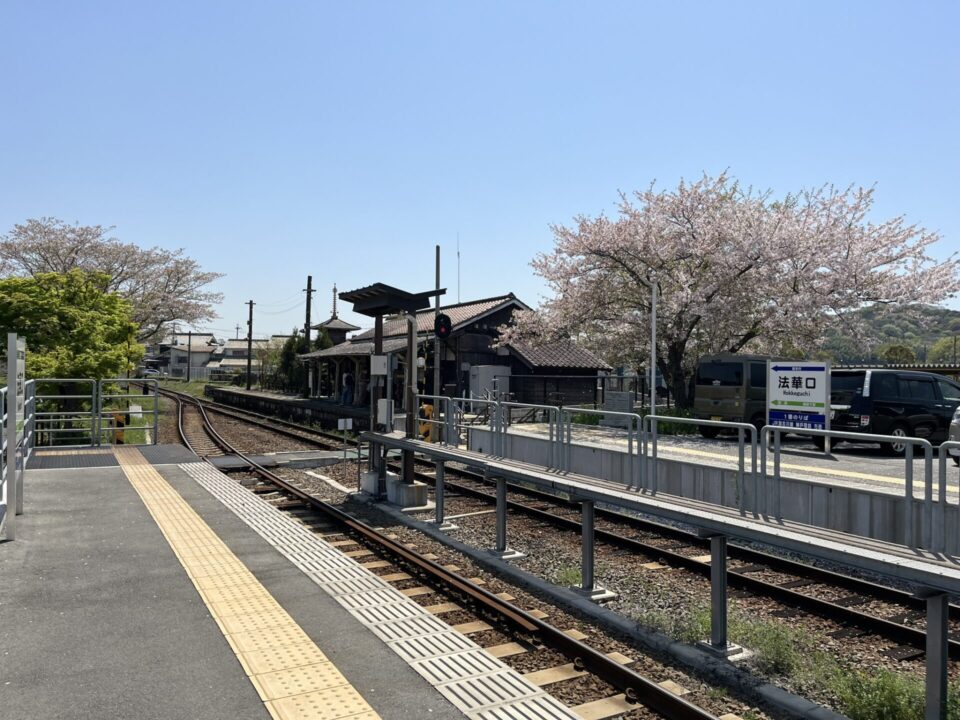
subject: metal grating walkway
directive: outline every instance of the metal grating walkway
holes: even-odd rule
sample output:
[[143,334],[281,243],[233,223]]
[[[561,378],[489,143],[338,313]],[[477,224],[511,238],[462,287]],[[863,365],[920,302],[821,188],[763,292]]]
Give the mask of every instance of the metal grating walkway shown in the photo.
[[206,463],[190,463],[179,466],[318,584],[326,592],[385,643],[454,705],[469,717],[480,720],[580,720],[578,715],[422,607],[352,559],[346,557],[309,530]]

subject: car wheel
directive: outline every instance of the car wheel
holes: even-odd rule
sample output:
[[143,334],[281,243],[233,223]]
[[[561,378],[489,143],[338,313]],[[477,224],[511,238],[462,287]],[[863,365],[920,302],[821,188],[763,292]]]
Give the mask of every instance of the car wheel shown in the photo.
[[719,433],[719,428],[714,427],[710,426],[698,426],[699,432],[701,436],[707,439],[713,439],[717,437]]
[[[908,443],[904,442],[895,442],[886,443],[885,447],[888,453],[897,457],[903,457]],[[907,427],[903,425],[896,425],[891,428],[887,434],[892,436],[906,438],[911,436]]]

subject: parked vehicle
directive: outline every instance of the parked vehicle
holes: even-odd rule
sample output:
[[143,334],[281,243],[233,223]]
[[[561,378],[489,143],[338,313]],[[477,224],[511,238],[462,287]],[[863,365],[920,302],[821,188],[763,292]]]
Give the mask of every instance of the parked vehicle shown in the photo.
[[[937,445],[950,436],[960,402],[960,384],[944,376],[927,372],[884,369],[832,370],[831,375],[831,430],[923,438]],[[885,448],[894,455],[904,455],[907,442],[890,442]],[[816,445],[822,446],[823,438],[814,438]],[[960,427],[957,432],[960,439]]]
[[[960,442],[960,407],[958,407],[952,418],[948,435],[948,440],[958,442]],[[960,450],[950,449],[949,453],[957,465],[960,465]]]
[[[759,429],[766,424],[766,398],[767,366],[768,356],[752,355],[721,354],[700,359],[696,372],[694,396],[694,415],[696,419],[751,423]],[[699,426],[700,434],[706,438],[715,438],[719,433],[719,427]]]

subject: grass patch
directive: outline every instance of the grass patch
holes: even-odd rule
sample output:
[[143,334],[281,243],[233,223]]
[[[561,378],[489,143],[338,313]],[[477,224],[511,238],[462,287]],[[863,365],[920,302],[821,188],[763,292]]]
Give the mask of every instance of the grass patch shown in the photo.
[[553,575],[552,582],[557,585],[564,586],[579,586],[582,581],[582,575],[580,567],[565,566],[558,569]]
[[[731,612],[729,623],[730,639],[753,652],[754,656],[749,662],[764,674],[788,678],[795,691],[834,698],[836,710],[853,720],[923,720],[925,699],[923,679],[915,676],[882,668],[865,671],[858,667],[848,667],[821,649],[826,645],[825,639],[807,629],[798,628],[774,621],[757,619],[738,612]],[[691,644],[710,637],[710,605],[705,604],[681,607],[675,611],[659,610],[646,611],[634,617],[639,623],[662,632],[677,640]],[[950,684],[947,703],[947,719],[960,720],[960,686]]]
[[[924,717],[924,685],[919,679],[881,668],[871,673],[844,670],[836,672],[832,685],[833,689],[837,696],[843,713],[853,720],[914,720]],[[953,697],[953,713],[948,713],[948,717],[955,717],[957,713],[956,697]]]
[[226,386],[230,383],[218,382],[212,382],[205,380],[192,380],[189,382],[166,379],[160,382],[160,387],[167,389],[192,395],[196,397],[204,397],[204,388],[208,385],[213,385]]

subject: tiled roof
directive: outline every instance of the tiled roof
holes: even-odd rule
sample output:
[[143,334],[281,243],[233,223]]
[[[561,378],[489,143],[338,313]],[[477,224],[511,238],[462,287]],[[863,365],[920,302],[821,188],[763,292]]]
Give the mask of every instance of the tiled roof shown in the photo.
[[562,340],[549,343],[536,345],[520,342],[510,343],[509,347],[522,361],[532,368],[567,368],[611,370],[611,366],[574,342],[569,340]]
[[[338,344],[324,350],[320,350],[309,353],[298,355],[299,359],[320,358],[329,358],[347,356],[373,355],[374,345],[373,339],[367,341],[351,341]],[[406,338],[392,338],[383,340],[383,350],[384,354],[401,351],[406,348]]]
[[172,334],[163,340],[161,344],[172,345],[188,345],[188,343],[195,347],[207,344],[212,345],[217,342],[212,334],[201,334],[195,333],[191,336],[187,333],[180,333],[178,334]]
[[[520,301],[511,294],[447,306],[441,306],[440,311],[450,317],[454,332],[460,326],[471,323],[496,310],[512,304],[521,309],[529,309],[526,305]],[[407,333],[407,320],[402,317],[384,321],[383,338],[403,336]],[[433,333],[434,313],[434,308],[422,310],[417,313],[417,334]],[[353,341],[373,340],[374,330],[370,329],[353,337]]]
[[[247,342],[246,338],[241,338],[239,339],[235,339],[227,340],[223,346],[226,349],[245,349],[247,346]],[[251,341],[253,346],[270,342],[268,339],[255,338]]]
[[312,326],[312,329],[318,329],[325,328],[329,330],[338,330],[350,332],[351,331],[360,330],[359,326],[353,325],[337,317],[333,317],[322,323]]

